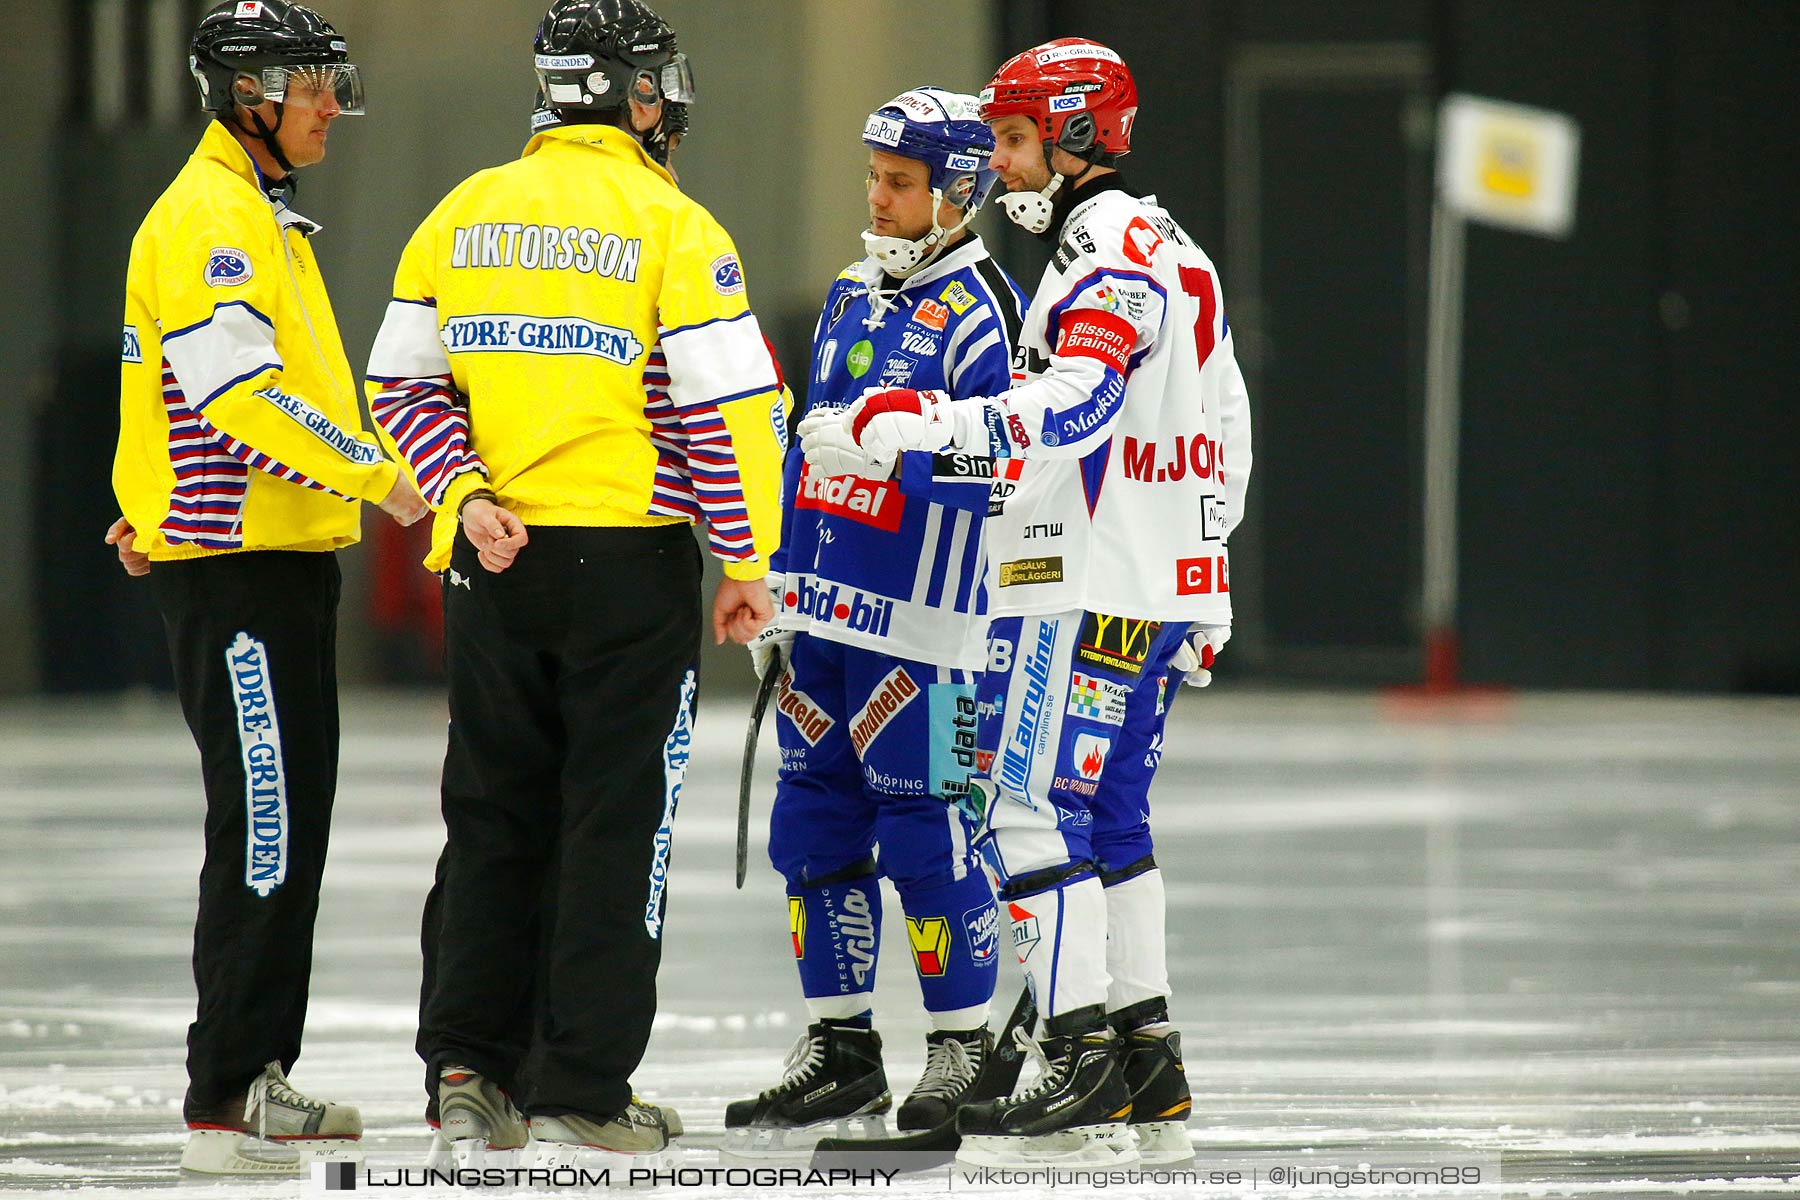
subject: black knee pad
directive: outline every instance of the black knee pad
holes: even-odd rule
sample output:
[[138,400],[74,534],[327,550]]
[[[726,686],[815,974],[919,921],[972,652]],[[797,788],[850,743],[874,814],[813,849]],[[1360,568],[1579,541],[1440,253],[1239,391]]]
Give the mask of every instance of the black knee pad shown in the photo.
[[1098,874],[1103,886],[1110,887],[1151,871],[1157,869],[1153,854],[1146,854],[1138,860],[1111,871],[1103,871]]
[[877,872],[877,861],[871,854],[863,859],[815,879],[808,879],[798,886],[807,889],[816,889],[874,876]]
[[1010,900],[1051,890],[1065,884],[1095,874],[1094,864],[1085,859],[1072,861],[1058,866],[1040,869],[1012,877],[999,891],[998,896],[1000,900]]

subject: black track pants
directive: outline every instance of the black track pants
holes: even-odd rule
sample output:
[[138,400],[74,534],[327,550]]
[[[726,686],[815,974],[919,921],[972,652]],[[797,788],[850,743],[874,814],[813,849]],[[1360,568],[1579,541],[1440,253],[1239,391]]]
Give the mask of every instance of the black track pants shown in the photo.
[[[493,575],[478,565],[473,548],[459,535],[445,587],[446,650],[451,722],[441,793],[447,839],[435,901],[439,943],[421,1016],[420,1046],[430,1072],[455,1062],[500,1080],[515,1077],[516,1097],[528,1112],[608,1117],[624,1109],[653,1024],[674,803],[690,742],[701,615],[699,553],[688,526],[632,529],[537,527],[509,570]],[[523,1066],[516,1065],[522,1011],[536,1014]]]
[[290,1067],[299,1055],[307,1004],[314,927],[337,775],[339,736],[335,652],[340,576],[335,554],[251,551],[154,565],[148,578],[165,625],[182,711],[201,755],[206,801],[205,844],[193,954],[199,1011],[188,1032],[189,1114],[237,1096],[271,1059]]

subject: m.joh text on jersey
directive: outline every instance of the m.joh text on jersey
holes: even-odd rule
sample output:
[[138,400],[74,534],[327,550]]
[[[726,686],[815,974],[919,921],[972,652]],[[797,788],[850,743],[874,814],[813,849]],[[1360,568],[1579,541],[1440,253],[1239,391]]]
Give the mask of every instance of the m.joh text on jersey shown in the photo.
[[1020,353],[1028,383],[1000,398],[1004,421],[989,421],[990,453],[1011,456],[996,463],[988,541],[990,610],[995,616],[1083,609],[1130,617],[1228,625],[1231,620],[1227,539],[1241,518],[1251,465],[1249,408],[1214,265],[1153,197],[1135,197],[1110,180],[1100,180],[1071,212],[1029,310]]
[[[975,455],[904,453],[891,478],[828,477],[807,466],[796,442],[786,458],[783,491],[784,531],[773,569],[785,572],[784,620],[813,635],[902,657],[972,670],[985,663],[989,596],[983,581],[982,547],[995,461]],[[899,284],[891,300],[870,295],[896,287],[871,259],[853,265],[834,279],[815,331],[806,409],[848,406],[870,385],[941,389],[958,397],[996,394],[1012,384],[1012,360],[1020,329],[1023,294],[990,258],[980,239],[971,237]]]

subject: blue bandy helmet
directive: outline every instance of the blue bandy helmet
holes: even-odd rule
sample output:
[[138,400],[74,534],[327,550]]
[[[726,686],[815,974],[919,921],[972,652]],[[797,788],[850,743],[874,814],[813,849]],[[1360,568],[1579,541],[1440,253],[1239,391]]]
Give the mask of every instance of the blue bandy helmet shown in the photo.
[[[870,251],[890,274],[903,278],[933,258],[947,236],[963,228],[985,202],[999,175],[989,166],[996,139],[980,117],[977,97],[926,86],[905,91],[877,109],[866,120],[862,140],[868,147],[925,163],[929,169],[929,184],[934,196],[932,232],[916,240],[877,236],[867,231],[863,236]],[[962,219],[947,231],[937,223],[936,206],[943,201],[962,211]]]

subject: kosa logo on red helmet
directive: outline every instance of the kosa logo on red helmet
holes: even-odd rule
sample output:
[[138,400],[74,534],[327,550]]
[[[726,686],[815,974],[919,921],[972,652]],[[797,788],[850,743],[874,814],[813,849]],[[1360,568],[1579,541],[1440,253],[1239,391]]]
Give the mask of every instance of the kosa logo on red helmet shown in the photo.
[[1137,107],[1137,93],[1131,73],[1116,51],[1088,39],[1062,38],[1028,50],[1005,62],[982,93],[981,118],[989,122],[1011,115],[1029,116],[1038,123],[1043,140],[1088,161],[1106,165],[1129,152],[1130,131]]

